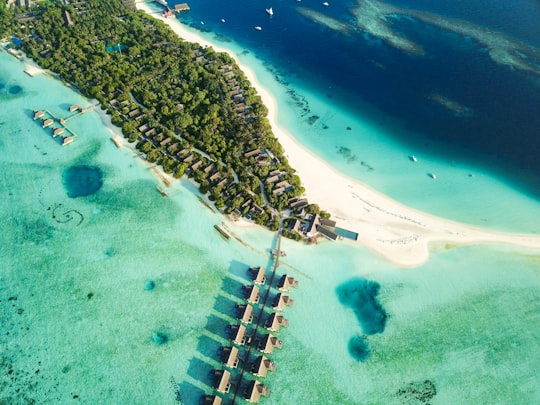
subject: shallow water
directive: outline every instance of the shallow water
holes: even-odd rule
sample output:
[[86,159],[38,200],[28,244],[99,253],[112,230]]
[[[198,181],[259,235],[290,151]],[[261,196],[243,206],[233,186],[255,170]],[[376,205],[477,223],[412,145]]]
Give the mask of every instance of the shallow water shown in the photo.
[[[0,212],[3,229],[0,238],[0,323],[1,371],[0,400],[7,403],[71,403],[75,398],[83,403],[174,403],[178,386],[185,404],[197,404],[202,393],[212,393],[209,371],[219,365],[216,349],[226,342],[225,326],[234,320],[232,309],[240,299],[239,288],[248,281],[245,270],[250,266],[271,266],[270,250],[276,237],[263,229],[226,226],[233,237],[226,241],[212,227],[224,219],[198,202],[194,185],[180,182],[167,190],[168,200],[156,192],[157,177],[126,148],[116,149],[96,112],[89,112],[69,123],[78,134],[76,142],[61,148],[31,115],[34,108],[43,108],[63,117],[71,104],[88,105],[89,101],[52,79],[42,76],[31,78],[23,73],[21,63],[0,51],[0,81],[7,88],[21,86],[19,94],[0,93],[0,166],[2,170]],[[287,272],[299,280],[299,288],[291,292],[296,304],[283,313],[291,324],[278,333],[285,346],[271,355],[279,368],[264,380],[272,392],[262,403],[313,403],[313,397],[334,404],[418,403],[423,394],[433,404],[480,403],[536,403],[540,401],[537,376],[539,343],[535,333],[539,328],[540,255],[536,252],[502,246],[435,246],[430,262],[416,269],[401,271],[356,244],[323,242],[313,247],[284,240],[282,246],[288,255],[281,260],[280,273]],[[525,218],[534,218],[537,207],[489,177],[477,176],[488,180],[484,189],[480,180],[477,187],[489,224],[527,231]],[[341,303],[336,291],[359,277],[380,285],[372,308],[383,308],[387,317],[380,333],[366,335],[354,311]],[[103,183],[94,193],[70,199],[62,178],[67,167],[98,167]],[[488,191],[498,190],[524,211],[497,217],[504,204],[486,204]],[[370,353],[361,361],[350,353],[350,345],[360,336]],[[403,159],[403,166],[412,166],[405,152],[385,143],[372,145]],[[435,183],[434,201],[449,198]],[[257,74],[273,74],[253,63]],[[419,176],[403,171],[401,181]],[[438,209],[452,214],[449,203]],[[392,176],[376,184],[383,189]],[[282,88],[267,81],[272,90]]]

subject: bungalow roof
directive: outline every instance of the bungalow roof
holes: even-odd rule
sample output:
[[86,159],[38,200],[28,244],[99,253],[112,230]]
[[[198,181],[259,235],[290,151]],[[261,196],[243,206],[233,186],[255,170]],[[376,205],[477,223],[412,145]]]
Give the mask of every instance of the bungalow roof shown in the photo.
[[230,391],[230,384],[231,376],[230,372],[226,370],[213,370],[214,378],[214,388],[219,392],[225,393]]
[[251,380],[249,384],[245,391],[244,396],[247,402],[254,403],[259,403],[261,395],[265,396],[269,396],[270,389],[260,382],[255,380]]

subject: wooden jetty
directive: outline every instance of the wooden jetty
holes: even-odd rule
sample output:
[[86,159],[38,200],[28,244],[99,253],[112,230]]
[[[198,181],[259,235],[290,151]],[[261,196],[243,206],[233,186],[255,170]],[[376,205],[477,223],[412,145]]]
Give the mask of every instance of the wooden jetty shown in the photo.
[[221,227],[216,224],[214,227],[224,238],[229,239],[230,239],[230,235],[228,235],[228,233],[224,231]]
[[156,188],[159,193],[164,197],[167,198],[168,196],[166,192],[158,185],[156,185]]
[[175,12],[189,11],[190,9],[188,3],[178,3],[180,4],[176,4],[174,7]]
[[272,249],[271,252],[274,256],[280,255],[278,256],[285,257],[286,255],[286,253],[284,251],[280,250],[279,251],[276,249]]
[[122,146],[121,141],[115,137],[111,137],[111,141],[114,143],[117,148],[121,148]]

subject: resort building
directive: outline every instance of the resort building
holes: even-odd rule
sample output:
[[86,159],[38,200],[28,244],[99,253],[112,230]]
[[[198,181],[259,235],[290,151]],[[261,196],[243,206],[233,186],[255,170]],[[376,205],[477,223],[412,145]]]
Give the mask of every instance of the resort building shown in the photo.
[[242,287],[247,302],[253,304],[258,304],[260,297],[260,291],[258,286],[256,285],[246,285]]
[[272,302],[272,308],[275,310],[279,311],[283,311],[285,308],[285,306],[292,306],[294,302],[294,300],[280,292],[276,296]]
[[266,280],[265,270],[264,267],[253,267],[249,269],[248,268],[248,273],[251,275],[252,279],[255,284],[264,285]]
[[244,398],[247,402],[254,403],[258,403],[261,396],[268,396],[271,390],[263,384],[255,380],[251,380],[249,384],[245,391]]
[[278,291],[287,292],[289,291],[291,287],[298,287],[298,281],[293,278],[294,277],[288,276],[287,274],[283,274],[277,284]]
[[229,371],[225,370],[213,370],[214,381],[214,385],[213,386],[218,392],[225,393],[229,392],[231,386],[230,382],[231,378],[231,375]]
[[230,368],[235,368],[238,366],[239,360],[239,351],[237,347],[233,346],[230,346],[226,347],[222,347],[221,350],[221,362],[226,366]]
[[263,355],[259,355],[256,359],[251,366],[250,370],[255,376],[265,378],[268,371],[275,371],[277,367],[275,363]]
[[257,344],[257,350],[261,351],[263,353],[268,354],[272,353],[274,348],[282,348],[283,342],[274,336],[270,334],[264,334],[260,339]]
[[239,304],[235,306],[235,307],[237,311],[237,317],[240,321],[240,322],[248,324],[252,323],[253,319],[253,308],[251,305],[247,304]]
[[266,321],[264,325],[265,328],[273,332],[279,332],[279,331],[282,326],[287,328],[288,324],[288,320],[282,316],[274,312],[274,313],[270,314]]
[[246,334],[246,327],[243,325],[234,325],[234,324],[228,326],[229,336],[230,340],[235,344],[240,346],[244,345],[250,341],[250,339]]

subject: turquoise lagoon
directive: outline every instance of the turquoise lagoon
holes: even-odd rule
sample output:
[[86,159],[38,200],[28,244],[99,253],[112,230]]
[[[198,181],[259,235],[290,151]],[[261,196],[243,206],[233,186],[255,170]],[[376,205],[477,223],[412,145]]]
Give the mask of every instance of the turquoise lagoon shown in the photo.
[[[61,148],[31,116],[35,107],[65,116],[69,104],[87,105],[91,102],[48,76],[25,76],[21,62],[0,51],[0,143],[2,236],[0,242],[1,372],[0,403],[174,403],[178,386],[184,404],[197,404],[202,393],[212,393],[209,371],[218,365],[215,349],[225,342],[225,330],[248,266],[272,266],[268,252],[276,237],[266,230],[224,224],[235,237],[225,241],[212,227],[226,220],[200,203],[194,186],[184,180],[171,186],[167,200],[156,191],[157,177],[127,148],[117,149],[98,114],[90,111],[69,124],[79,135],[73,144]],[[540,345],[535,332],[540,329],[540,252],[502,246],[434,246],[430,261],[417,269],[398,269],[354,243],[326,243],[308,246],[285,240],[282,246],[287,253],[278,270],[297,277],[301,286],[291,294],[296,304],[284,312],[291,325],[279,332],[285,346],[271,356],[279,368],[265,380],[272,392],[263,404],[378,404],[539,403],[540,395],[538,376]],[[317,140],[309,142],[310,149],[361,181],[370,176],[369,184],[411,205],[452,218],[493,228],[537,232],[538,204],[485,173],[457,164],[437,161],[386,139],[384,130],[329,104],[306,89],[294,88],[327,124],[366,132],[367,140],[361,143],[326,140],[322,131],[295,121],[296,109],[281,108],[279,122],[304,143],[307,131]],[[369,308],[350,308],[337,293],[344,290],[358,292],[364,284],[379,287],[366,293],[376,309],[385,313],[385,323],[374,333],[366,333],[364,320],[370,317]],[[270,71],[250,54],[238,56],[276,96],[280,106],[295,103]],[[66,188],[69,171],[85,169],[103,182],[96,187],[93,176],[81,183],[94,185],[94,193],[70,199]],[[352,339],[368,352],[360,361],[350,353]],[[414,165],[406,157],[414,152],[424,166]],[[432,182],[424,172],[435,171],[441,181]],[[341,145],[341,158],[336,163],[335,152]],[[376,169],[368,172],[362,161]],[[428,201],[417,194],[428,193]]]

